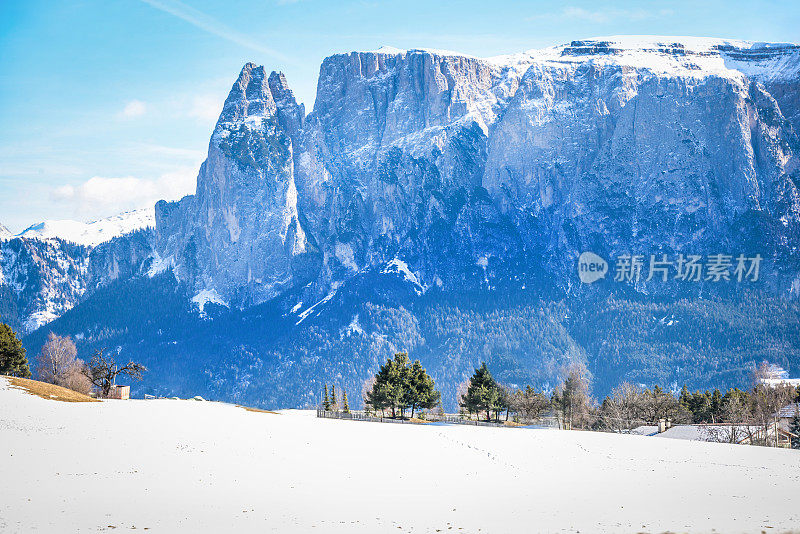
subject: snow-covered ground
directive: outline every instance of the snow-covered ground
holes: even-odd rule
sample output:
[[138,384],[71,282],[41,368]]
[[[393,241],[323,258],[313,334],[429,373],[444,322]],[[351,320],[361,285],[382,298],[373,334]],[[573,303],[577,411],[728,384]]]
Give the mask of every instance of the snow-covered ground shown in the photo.
[[800,525],[800,452],[561,430],[401,425],[316,419],[311,412],[256,413],[221,403],[168,400],[142,400],[71,404],[41,399],[10,388],[0,377],[0,532],[95,532],[99,531],[198,532],[364,533],[399,532],[520,533],[543,532],[785,532]]

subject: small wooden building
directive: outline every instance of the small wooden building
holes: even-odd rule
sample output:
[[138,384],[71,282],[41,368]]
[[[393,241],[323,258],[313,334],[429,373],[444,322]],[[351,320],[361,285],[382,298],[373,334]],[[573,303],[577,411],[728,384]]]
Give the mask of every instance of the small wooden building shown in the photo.
[[130,386],[113,385],[109,391],[107,398],[112,399],[129,400],[130,396]]

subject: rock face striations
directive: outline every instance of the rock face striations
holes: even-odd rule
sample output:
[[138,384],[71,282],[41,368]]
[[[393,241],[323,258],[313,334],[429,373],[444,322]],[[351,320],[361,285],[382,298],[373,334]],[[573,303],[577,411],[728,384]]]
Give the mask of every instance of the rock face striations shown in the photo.
[[282,75],[249,64],[244,67],[225,104],[210,143],[208,157],[198,176],[197,193],[176,203],[161,202],[157,207],[157,252],[195,292],[214,291],[229,305],[242,308],[270,300],[291,289],[319,299],[356,274],[403,260],[423,291],[436,286],[446,291],[483,288],[513,282],[523,284],[545,279],[564,289],[573,283],[575,258],[585,249],[609,256],[627,253],[756,253],[780,259],[772,264],[779,292],[797,292],[797,252],[800,218],[797,90],[800,50],[794,45],[755,44],[719,40],[627,37],[587,41],[510,56],[482,59],[438,51],[385,49],[331,56],[321,66],[314,112],[305,116]]
[[239,307],[262,302],[297,284],[308,280],[320,253],[308,235],[298,210],[298,194],[295,177],[295,157],[305,115],[303,106],[297,104],[282,75],[274,73],[268,77],[263,68],[248,63],[243,69],[226,102],[211,139],[208,156],[199,173],[196,194],[175,203],[160,202],[156,207],[157,247],[162,257],[169,257],[178,278],[191,281],[198,289],[211,288]]

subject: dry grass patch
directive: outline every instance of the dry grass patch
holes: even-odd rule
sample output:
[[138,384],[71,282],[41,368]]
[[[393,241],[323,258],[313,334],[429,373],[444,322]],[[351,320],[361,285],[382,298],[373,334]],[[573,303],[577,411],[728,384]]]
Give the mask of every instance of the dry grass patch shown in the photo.
[[67,402],[100,402],[100,401],[85,395],[57,385],[42,382],[23,378],[3,376],[9,383],[14,388],[23,390],[27,393],[46,399]]
[[504,421],[504,426],[513,427],[522,427],[526,426],[525,424],[516,422],[514,421]]
[[428,424],[432,422],[432,421],[427,420],[414,417],[409,419],[410,422],[417,424]]
[[247,411],[261,413],[265,413],[279,415],[277,412],[273,411],[256,408],[239,405],[236,405],[236,407],[242,408]]

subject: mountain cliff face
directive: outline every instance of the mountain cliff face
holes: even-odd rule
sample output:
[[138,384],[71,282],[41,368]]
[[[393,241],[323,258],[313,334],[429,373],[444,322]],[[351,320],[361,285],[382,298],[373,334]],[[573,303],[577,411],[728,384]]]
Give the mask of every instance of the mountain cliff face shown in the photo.
[[[447,291],[480,288],[515,280],[521,285],[549,278],[563,288],[572,283],[576,256],[588,248],[609,258],[626,253],[762,253],[774,260],[764,268],[787,271],[775,284],[783,292],[795,291],[800,213],[796,92],[799,50],[794,46],[690,39],[686,42],[626,39],[576,42],[564,46],[507,57],[480,59],[427,50],[359,52],[327,58],[321,66],[315,110],[306,118],[281,75],[247,64],[228,97],[209,146],[209,157],[199,173],[197,195],[157,206],[158,252],[175,264],[175,274],[198,292],[212,290],[235,308],[266,302],[290,289],[304,288],[305,299],[319,299],[350,277],[399,259],[407,264],[423,291],[435,285]],[[770,226],[768,239],[753,234],[753,224]]]
[[[83,252],[80,304],[47,327],[79,338],[82,350],[114,346],[152,368],[142,389],[151,393],[194,394],[274,406],[312,404],[322,383],[333,381],[357,394],[363,381],[393,350],[409,350],[429,368],[451,406],[456,387],[480,360],[486,360],[505,383],[550,386],[566,362],[586,363],[602,393],[622,379],[645,383],[708,385],[740,384],[751,362],[765,358],[793,372],[800,371],[800,227],[799,110],[800,50],[798,46],[708,39],[628,37],[586,41],[487,60],[442,51],[385,49],[330,56],[321,66],[314,110],[306,116],[282,74],[245,64],[226,101],[198,176],[196,194],[155,206],[155,230],[117,239]],[[580,285],[576,271],[577,257],[588,250],[610,261],[623,255],[762,255],[758,283],[641,280]],[[45,337],[41,328],[25,341],[34,352]]]

